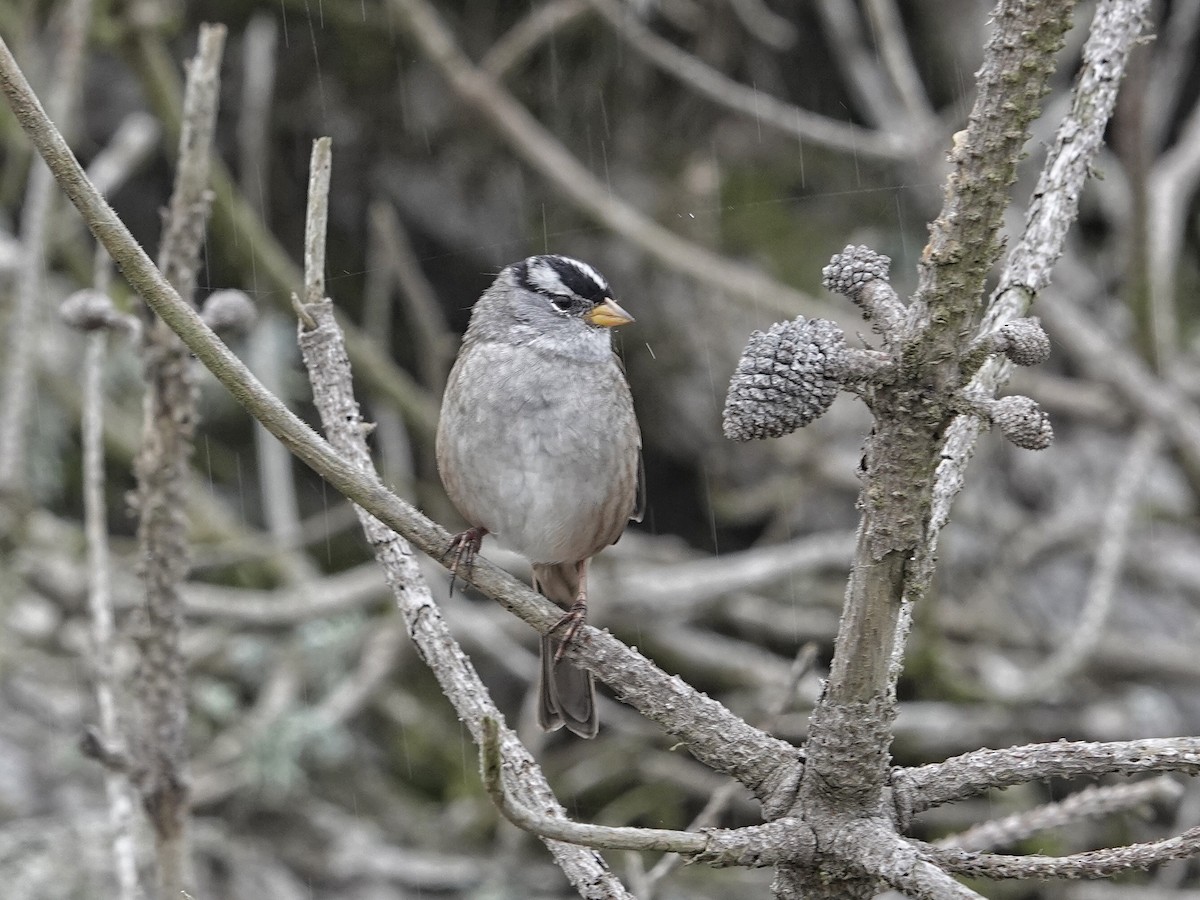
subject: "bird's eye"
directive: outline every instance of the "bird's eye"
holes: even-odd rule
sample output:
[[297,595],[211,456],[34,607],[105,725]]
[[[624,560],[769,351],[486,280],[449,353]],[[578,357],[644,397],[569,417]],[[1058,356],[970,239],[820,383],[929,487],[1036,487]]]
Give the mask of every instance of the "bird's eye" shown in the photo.
[[572,298],[562,296],[552,297],[551,301],[554,306],[561,311],[567,311],[572,307],[574,302]]

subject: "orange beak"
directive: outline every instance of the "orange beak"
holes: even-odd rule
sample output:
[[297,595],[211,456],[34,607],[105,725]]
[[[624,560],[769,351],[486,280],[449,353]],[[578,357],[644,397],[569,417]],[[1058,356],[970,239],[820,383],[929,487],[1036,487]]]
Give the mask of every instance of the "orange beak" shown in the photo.
[[631,323],[636,320],[610,298],[606,298],[603,302],[597,305],[584,316],[585,321],[592,325],[611,328]]

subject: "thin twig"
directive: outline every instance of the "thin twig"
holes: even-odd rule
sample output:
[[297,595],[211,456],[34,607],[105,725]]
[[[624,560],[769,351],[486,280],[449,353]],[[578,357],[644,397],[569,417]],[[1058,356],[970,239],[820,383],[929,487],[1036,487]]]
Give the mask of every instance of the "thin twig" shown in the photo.
[[269,166],[271,159],[268,142],[270,131],[272,100],[275,84],[275,55],[278,38],[278,27],[274,15],[261,11],[252,16],[244,31],[242,53],[243,82],[237,120],[237,136],[240,184],[247,197],[257,204],[261,215],[266,219],[269,209]]
[[332,174],[331,139],[323,138],[314,142],[309,172],[308,195],[309,200],[306,210],[304,261],[305,281],[304,304],[317,304],[325,298],[325,260],[328,217],[328,197]]
[[[257,421],[253,429],[260,484],[260,493],[265,525],[277,552],[284,553],[295,547],[302,530],[299,501],[296,491],[294,457]],[[294,344],[280,315],[272,313],[263,317],[256,325],[249,339],[249,355],[254,369],[267,388],[278,395],[283,395],[288,363],[294,363]],[[305,554],[292,553],[287,568],[292,584],[316,574],[311,565],[305,564]]]
[[[812,669],[819,649],[816,643],[811,642],[802,645],[798,650],[790,669],[787,681],[776,697],[768,706],[762,727],[768,731],[774,731],[780,718],[794,701],[800,682]],[[740,788],[736,781],[730,781],[711,794],[704,807],[687,827],[686,831],[695,832],[714,826],[731,802]],[[639,895],[642,900],[650,900],[658,884],[667,876],[685,862],[684,855],[677,853],[667,853],[649,871],[642,874]]]
[[741,23],[754,38],[769,47],[781,51],[793,48],[798,36],[798,30],[789,19],[776,13],[762,0],[730,0],[731,7]]
[[[433,600],[410,545],[404,539],[362,507],[357,508],[361,525],[391,588],[410,635],[447,696],[478,742],[481,738],[484,718],[499,722],[500,715],[478,675],[449,632]],[[349,359],[329,301],[323,298],[303,306],[299,343],[313,387],[314,402],[333,445],[346,466],[375,478],[374,469],[365,440],[365,428],[353,390]],[[555,841],[547,845],[570,880],[585,897],[628,897],[622,886],[598,857]],[[306,223],[306,259],[311,265],[324,258],[323,249],[315,245],[323,240],[331,159],[330,138],[315,141],[310,169],[310,191]],[[522,794],[541,808],[559,807],[536,764],[511,731],[504,730],[505,760],[514,773],[520,772]],[[323,273],[306,270],[305,296],[322,296]]]
[[[126,751],[118,714],[114,665],[114,620],[111,592],[103,434],[103,373],[108,336],[105,330],[99,329],[87,335],[83,372],[83,418],[81,428],[83,463],[83,504],[89,575],[88,603],[91,620],[92,656],[99,723],[99,738],[106,751],[124,756]],[[119,900],[136,900],[139,892],[133,828],[133,802],[127,773],[105,766],[104,774]],[[95,290],[107,291],[109,277],[109,262],[106,252],[97,247]]]
[[[257,204],[239,192],[221,158],[212,159],[211,180],[215,196],[212,236],[224,254],[249,277],[253,276],[257,291],[286,311],[291,293],[303,280],[303,273],[266,224]],[[342,322],[347,344],[359,376],[373,392],[400,410],[416,433],[431,440],[437,424],[437,402],[387,353],[380,351],[373,340],[350,322]],[[130,49],[144,75],[144,87],[156,117],[163,123],[169,137],[178,136],[182,92],[173,58],[160,32],[141,27],[129,33],[134,45]]]
[[258,775],[246,762],[252,748],[261,746],[286,717],[299,703],[304,686],[296,649],[287,647],[260,684],[253,704],[240,719],[220,732],[194,761],[190,800],[196,806],[209,806],[220,801],[248,784]]
[[[269,215],[270,155],[268,144],[275,79],[275,55],[279,29],[273,16],[260,11],[252,17],[245,29],[242,50],[242,89],[237,121],[238,169],[240,185],[244,194],[255,203],[264,219]],[[264,517],[267,529],[281,551],[291,546],[300,527],[299,503],[295,488],[293,458],[257,421],[253,427]],[[254,368],[270,390],[282,396],[284,347],[295,348],[280,319],[265,314],[250,336],[250,352]],[[303,555],[294,554],[287,568],[295,582],[312,572],[305,572]]]
[[342,615],[378,603],[387,587],[375,566],[364,564],[352,569],[330,575],[304,580],[289,589],[287,603],[280,602],[277,590],[259,590],[234,588],[195,582],[185,586],[182,594],[189,615],[224,619],[243,627],[281,627],[292,626],[314,619]]
[[835,569],[849,564],[853,557],[854,537],[849,533],[832,532],[803,537],[787,543],[758,547],[714,557],[666,565],[647,570],[622,573],[619,577],[620,588],[616,593],[622,605],[634,605],[652,612],[656,617],[673,618],[685,607],[690,612],[731,593],[758,589],[802,573],[824,568]]
[[603,17],[642,58],[676,78],[689,88],[741,116],[750,117],[783,133],[819,146],[886,160],[906,160],[912,157],[913,146],[906,137],[840,122],[795,106],[770,95],[731,80],[696,57],[657,35],[644,25],[630,6],[614,0],[587,0],[590,6]]
[[444,387],[457,342],[449,328],[433,287],[425,276],[406,229],[391,203],[373,203],[368,214],[373,233],[382,243],[382,258],[393,273],[404,306],[406,322],[412,335],[411,345],[416,356],[423,386],[439,396]]
[[832,58],[839,67],[844,81],[850,89],[865,117],[881,129],[903,137],[910,126],[891,89],[891,84],[879,64],[879,55],[867,45],[859,11],[851,0],[818,0],[815,6],[821,18],[824,33],[831,43]]
[[1167,8],[1159,8],[1159,20],[1155,22],[1155,48],[1149,80],[1142,93],[1142,102],[1146,105],[1144,117],[1145,131],[1141,138],[1146,141],[1148,149],[1157,150],[1166,144],[1167,132],[1177,124],[1179,112],[1177,108],[1180,96],[1187,88],[1189,74],[1195,62],[1195,41],[1200,24],[1200,4],[1174,4]]
[[909,129],[914,132],[936,129],[938,123],[928,95],[921,80],[904,27],[903,21],[895,0],[868,0],[867,5],[883,64],[906,110]]
[[705,850],[709,842],[705,835],[689,831],[627,827],[600,826],[577,823],[560,816],[538,815],[508,797],[503,782],[499,727],[495,719],[485,718],[482,723],[483,737],[480,746],[481,775],[485,788],[496,806],[507,819],[522,829],[541,837],[601,849],[620,849],[642,851],[663,851],[695,855]]
[[781,819],[768,824],[737,829],[712,829],[701,833],[649,828],[600,826],[573,822],[564,816],[538,814],[511,797],[505,789],[498,723],[494,719],[484,718],[480,743],[481,770],[485,788],[504,816],[519,827],[541,837],[599,849],[615,849],[682,853],[713,866],[764,866],[776,864],[782,857],[802,865],[804,848],[811,852],[815,847],[805,824],[798,820]]
[[514,152],[557,187],[566,198],[620,237],[641,247],[651,256],[685,276],[711,285],[755,306],[757,310],[792,316],[800,309],[819,309],[821,304],[813,298],[750,267],[730,261],[662,227],[639,210],[617,198],[520,103],[469,60],[433,7],[425,0],[390,0],[390,5],[431,62],[438,68],[460,100],[506,140]]
[[1151,324],[1157,367],[1170,375],[1179,354],[1180,326],[1176,293],[1177,275],[1189,220],[1188,212],[1200,177],[1200,99],[1184,122],[1176,143],[1156,160],[1148,173],[1146,187],[1147,202],[1145,239],[1150,296]]
[[[22,253],[15,303],[5,326],[7,341],[5,364],[0,381],[0,468],[0,494],[20,495],[26,492],[25,465],[37,351],[38,313],[43,300],[43,280],[51,205],[56,196],[53,176],[42,160],[35,160],[28,179],[20,226]],[[61,130],[68,131],[82,72],[84,50],[91,17],[91,0],[71,0],[66,10],[60,48],[53,67],[56,76],[49,90],[48,107],[51,116],[59,121]]]
[[499,82],[527,57],[539,45],[557,33],[580,21],[588,10],[583,0],[549,0],[531,11],[494,42],[480,62],[480,68]]
[[1098,646],[1113,605],[1128,546],[1139,488],[1156,459],[1163,440],[1163,433],[1156,424],[1142,424],[1131,439],[1103,516],[1100,540],[1096,548],[1092,573],[1079,615],[1067,639],[1061,643],[1055,653],[1021,679],[1007,699],[1033,699],[1060,685],[1081,669]]
[[357,667],[336,683],[313,708],[314,727],[318,729],[331,729],[346,722],[366,706],[381,688],[385,686],[402,657],[407,635],[403,622],[392,616],[386,620],[365,630],[366,635]]
[[129,180],[150,157],[151,153],[157,148],[162,132],[158,122],[150,115],[140,110],[129,114],[122,120],[106,145],[92,159],[87,169],[87,175],[101,194],[110,195],[126,184]]
[[1077,824],[1082,820],[1108,816],[1154,803],[1177,801],[1183,792],[1181,785],[1174,779],[1165,776],[1130,784],[1108,785],[1093,785],[1072,794],[1064,800],[982,823],[938,841],[936,846],[971,851],[994,850],[1014,845],[1042,832]]
[[[1111,386],[1122,399],[1142,417],[1153,419],[1164,431],[1190,467],[1200,472],[1200,410],[1192,399],[1172,381],[1158,377],[1142,359],[1107,335],[1104,329],[1071,298],[1054,292],[1047,292],[1042,298],[1039,310],[1047,325],[1055,331],[1057,344],[1092,377]],[[1075,266],[1064,267],[1066,290],[1074,291]]]

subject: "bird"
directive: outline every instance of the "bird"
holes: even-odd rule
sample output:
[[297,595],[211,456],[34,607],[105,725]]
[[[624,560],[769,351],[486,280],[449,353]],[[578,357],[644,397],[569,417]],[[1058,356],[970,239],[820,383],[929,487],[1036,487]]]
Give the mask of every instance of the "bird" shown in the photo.
[[534,588],[565,611],[561,619],[540,642],[538,723],[547,732],[563,727],[585,739],[599,732],[593,676],[561,658],[587,616],[589,561],[620,538],[630,520],[641,521],[645,506],[641,435],[623,365],[612,347],[611,330],[634,320],[614,299],[608,281],[591,265],[566,256],[546,254],[529,257],[504,268],[473,305],[470,321],[445,387],[436,439],[437,466],[447,495],[470,527],[451,540],[452,575],[470,567],[486,534],[530,560]]

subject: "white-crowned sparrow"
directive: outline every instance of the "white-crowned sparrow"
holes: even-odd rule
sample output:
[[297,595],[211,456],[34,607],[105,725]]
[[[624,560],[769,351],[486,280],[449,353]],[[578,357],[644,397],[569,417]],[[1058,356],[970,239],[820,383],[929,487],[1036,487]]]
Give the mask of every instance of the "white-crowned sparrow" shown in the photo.
[[581,737],[594,737],[598,728],[592,675],[558,659],[586,616],[588,560],[620,537],[630,519],[641,520],[642,498],[641,437],[623,368],[612,349],[610,328],[634,321],[612,298],[607,281],[590,265],[562,256],[543,254],[506,267],[475,304],[465,338],[445,389],[437,437],[437,464],[448,495],[471,527],[455,538],[456,564],[468,564],[488,532],[532,562],[534,588],[567,611],[551,636],[542,637],[538,709],[540,726],[549,731],[564,726]]

